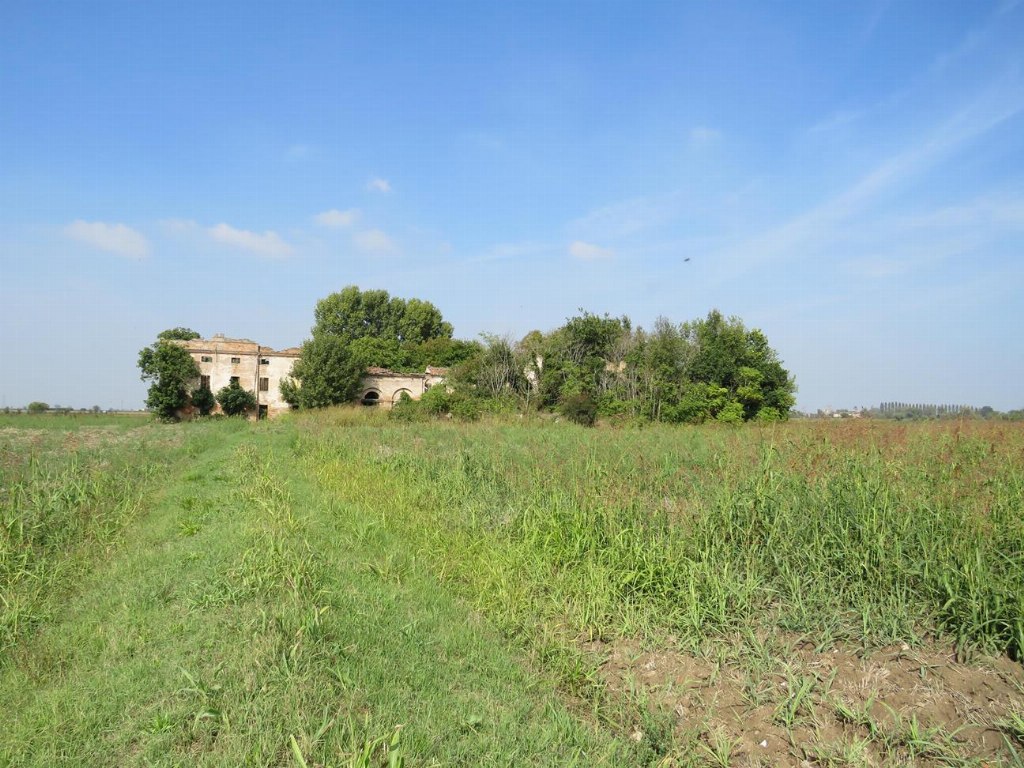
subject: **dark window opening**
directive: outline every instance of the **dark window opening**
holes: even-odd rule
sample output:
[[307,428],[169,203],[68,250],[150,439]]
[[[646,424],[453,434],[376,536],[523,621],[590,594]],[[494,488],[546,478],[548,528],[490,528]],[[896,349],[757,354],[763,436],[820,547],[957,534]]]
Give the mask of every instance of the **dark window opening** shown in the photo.
[[259,378],[259,391],[264,392],[269,392],[269,378]]
[[214,362],[212,356],[208,356],[204,355],[205,356],[201,356],[201,362],[206,363]]
[[361,403],[366,406],[373,406],[378,405],[380,396],[378,392],[374,391],[369,391],[362,397]]
[[268,416],[268,406],[262,404],[258,406],[258,411],[257,418],[260,420],[266,419]]
[[211,377],[208,375],[200,375],[200,388],[208,390],[212,389],[211,388]]
[[231,359],[231,363],[234,364],[240,364],[241,360],[240,357],[232,357]]
[[238,376],[233,376],[231,377],[230,378],[230,385],[236,385],[240,384],[240,380]]
[[270,360],[266,358],[260,358],[259,363],[261,365],[268,365],[270,364]]

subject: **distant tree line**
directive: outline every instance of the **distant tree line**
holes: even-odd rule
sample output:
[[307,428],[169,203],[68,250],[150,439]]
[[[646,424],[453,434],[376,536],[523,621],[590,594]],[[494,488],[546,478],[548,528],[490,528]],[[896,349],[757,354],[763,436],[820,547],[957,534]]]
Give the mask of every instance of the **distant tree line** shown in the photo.
[[919,419],[968,418],[1014,420],[1024,420],[1024,409],[1019,409],[1001,412],[988,405],[982,406],[918,403],[910,403],[892,401],[881,403],[877,408],[867,411],[871,416],[901,420]]
[[899,402],[882,402],[877,409],[881,415],[899,413],[913,412],[935,416],[955,415],[973,410],[970,406],[958,404],[936,404],[920,403],[914,404]]

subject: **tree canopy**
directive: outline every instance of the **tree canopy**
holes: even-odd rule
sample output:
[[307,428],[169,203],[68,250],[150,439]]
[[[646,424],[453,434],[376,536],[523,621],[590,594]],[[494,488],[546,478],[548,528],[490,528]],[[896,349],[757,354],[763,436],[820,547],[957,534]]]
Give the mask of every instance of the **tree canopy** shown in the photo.
[[292,372],[293,379],[282,383],[282,394],[291,405],[302,408],[322,407],[350,401],[355,396],[361,375],[369,367],[381,367],[400,371],[407,370],[422,372],[426,365],[444,365],[465,360],[477,352],[479,345],[452,340],[453,326],[444,320],[439,309],[428,301],[392,297],[384,290],[361,291],[357,286],[349,286],[317,302],[312,338],[303,343],[301,354]]
[[181,410],[190,405],[189,384],[200,376],[199,368],[187,350],[172,341],[199,338],[199,333],[187,328],[175,328],[162,331],[153,344],[140,350],[138,362],[142,380],[150,382],[146,403],[147,408],[165,420],[177,419]]
[[439,309],[430,302],[414,299],[407,300],[391,296],[384,290],[361,291],[356,285],[347,287],[318,301],[315,310],[315,324],[312,335],[328,335],[338,337],[347,344],[365,337],[386,341],[420,343],[439,338],[451,339],[453,331],[451,324],[444,321]]
[[533,331],[516,344],[501,336],[483,335],[483,343],[452,339],[452,327],[433,304],[424,300],[392,297],[385,291],[348,287],[317,302],[312,338],[305,342],[293,372],[295,380],[282,383],[282,394],[294,406],[309,408],[348,402],[356,396],[360,377],[369,366],[421,373],[428,364],[451,367],[446,392],[430,399],[431,413],[443,407],[474,413],[491,408],[538,407],[557,410],[582,423],[593,423],[594,416],[627,417],[643,420],[698,423],[711,420],[729,423],[787,418],[794,401],[795,383],[760,329],[747,329],[741,320],[712,309],[706,317],[678,324],[659,317],[650,330],[635,328],[629,318],[594,314],[583,310],[549,333]]

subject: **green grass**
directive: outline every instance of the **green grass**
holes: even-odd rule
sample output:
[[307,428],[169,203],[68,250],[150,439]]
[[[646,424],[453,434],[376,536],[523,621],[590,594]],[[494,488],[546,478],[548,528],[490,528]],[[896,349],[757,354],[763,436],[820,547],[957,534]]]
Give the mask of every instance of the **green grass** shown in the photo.
[[564,706],[550,681],[504,649],[496,632],[438,586],[434,576],[390,535],[369,525],[361,510],[325,497],[303,478],[293,456],[294,430],[286,425],[235,426],[199,425],[198,438],[165,477],[154,505],[108,557],[99,558],[59,615],[40,626],[31,641],[16,646],[0,683],[0,710],[10,714],[0,749],[0,765],[375,765],[387,763],[417,765],[619,764],[643,759],[642,750],[622,743]]
[[570,637],[678,636],[693,644],[767,625],[829,641],[848,640],[869,644],[920,640],[940,632],[956,639],[960,647],[1020,656],[1024,648],[1024,468],[1022,430],[976,435],[922,429],[908,436],[887,426],[844,447],[829,441],[852,435],[798,424],[772,429],[664,428],[615,433],[556,425],[547,427],[354,424],[338,430],[310,424],[317,437],[306,438],[307,465],[337,496],[365,505],[414,542],[505,628],[532,638],[550,631]]
[[55,412],[38,414],[16,413],[0,413],[0,428],[63,430],[76,430],[85,427],[115,427],[121,429],[129,429],[153,422],[155,417],[147,413],[118,413],[114,414],[100,413],[74,413]]
[[[900,711],[880,722],[871,704],[830,692],[832,680],[786,658],[786,638],[803,637],[819,650],[949,641],[961,651],[1022,655],[1024,640],[1024,431],[1013,426],[783,425],[772,428],[668,428],[613,431],[546,422],[397,423],[378,413],[347,409],[259,424],[231,420],[172,426],[138,422],[0,431],[3,474],[2,617],[7,639],[0,665],[0,712],[7,713],[0,765],[734,765],[750,757],[735,731],[709,720],[684,728],[651,689],[634,680],[611,686],[594,649],[626,641],[693,655],[714,669],[702,692],[727,670],[744,669],[743,700],[791,740],[792,751],[828,765],[870,764],[875,757],[954,763],[963,751],[960,732]],[[1018,710],[991,723],[1011,755],[1021,747]],[[837,743],[801,744],[826,720],[843,732]]]

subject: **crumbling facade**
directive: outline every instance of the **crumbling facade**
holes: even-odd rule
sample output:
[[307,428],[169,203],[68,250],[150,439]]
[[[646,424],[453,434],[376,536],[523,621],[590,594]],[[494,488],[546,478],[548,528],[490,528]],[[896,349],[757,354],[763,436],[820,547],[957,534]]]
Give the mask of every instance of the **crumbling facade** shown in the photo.
[[414,400],[418,400],[430,387],[443,383],[447,368],[428,367],[423,374],[398,373],[387,369],[370,367],[361,381],[359,401],[364,405],[390,408],[401,400],[403,395],[407,395]]
[[[271,418],[289,410],[290,406],[281,396],[280,385],[282,380],[289,377],[301,351],[297,348],[275,350],[246,339],[227,338],[221,333],[209,338],[175,342],[187,349],[199,367],[201,378],[196,384],[207,388],[216,393],[236,379],[242,388],[253,393],[257,400],[257,412],[253,415],[259,418]],[[398,373],[384,368],[369,368],[361,380],[358,401],[364,405],[389,408],[401,400],[403,393],[416,401],[432,386],[443,383],[447,368],[428,367],[423,374]]]
[[281,397],[280,382],[289,376],[300,353],[298,348],[275,350],[246,339],[228,339],[222,334],[217,334],[211,338],[176,342],[187,349],[199,367],[201,377],[198,383],[216,393],[236,380],[242,388],[253,393],[257,400],[257,411],[254,415],[260,418],[273,417],[289,409],[289,405]]

